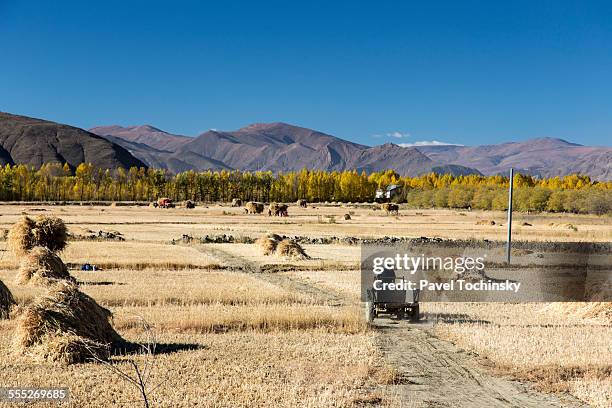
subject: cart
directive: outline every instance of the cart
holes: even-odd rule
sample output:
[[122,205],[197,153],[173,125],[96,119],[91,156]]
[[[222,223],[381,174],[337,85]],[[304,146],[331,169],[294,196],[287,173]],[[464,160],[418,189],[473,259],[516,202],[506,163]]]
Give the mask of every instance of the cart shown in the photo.
[[[419,290],[375,290],[371,288],[366,291],[366,320],[370,323],[381,314],[394,315],[399,319],[403,319],[409,316],[412,321],[419,321]],[[396,278],[394,270],[386,270],[378,277],[384,282],[399,282],[401,279]]]

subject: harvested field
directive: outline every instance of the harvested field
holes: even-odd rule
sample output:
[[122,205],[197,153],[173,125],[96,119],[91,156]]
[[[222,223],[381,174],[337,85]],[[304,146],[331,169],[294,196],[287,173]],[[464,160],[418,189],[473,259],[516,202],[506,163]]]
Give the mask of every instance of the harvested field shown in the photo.
[[[426,321],[419,325],[382,319],[373,329],[365,324],[359,298],[359,246],[338,240],[331,244],[315,240],[323,237],[382,238],[386,236],[477,239],[505,239],[504,213],[471,211],[400,209],[400,216],[388,216],[376,206],[336,206],[316,204],[316,209],[291,204],[288,218],[245,214],[243,208],[226,205],[199,205],[193,209],[177,208],[161,210],[145,207],[36,206],[65,220],[68,230],[85,236],[88,231],[118,231],[126,241],[73,239],[60,256],[79,283],[79,290],[113,313],[113,328],[128,342],[145,342],[150,333],[142,328],[141,317],[149,323],[158,343],[151,374],[154,383],[164,383],[151,394],[155,406],[287,406],[429,406],[434,404],[463,407],[469,393],[477,400],[505,406],[579,406],[581,400],[600,408],[610,406],[610,324],[600,318],[600,306],[568,310],[542,304],[423,303],[421,311]],[[133,406],[138,397],[136,391],[98,362],[65,366],[26,355],[14,356],[13,337],[19,320],[0,320],[0,360],[5,362],[0,378],[2,384],[70,386],[74,407]],[[610,242],[612,237],[607,217],[540,214],[536,215],[516,214],[515,237],[520,240]],[[198,237],[230,235],[254,240],[268,233],[312,238],[300,243],[311,260],[264,255],[258,245],[243,243],[200,243]],[[19,263],[9,251],[0,251],[0,277],[22,308],[34,304],[48,291],[45,287],[16,285]],[[3,207],[0,228],[8,229],[28,208],[12,205]],[[131,360],[143,365],[144,355],[112,356],[118,367],[129,370]],[[78,267],[86,261],[103,269],[87,273]],[[192,242],[169,243],[185,234],[195,238]],[[475,225],[480,220],[494,220],[497,225]],[[486,399],[498,390],[505,399]],[[572,224],[577,229],[559,228],[558,224]],[[351,220],[342,218],[350,212]]]

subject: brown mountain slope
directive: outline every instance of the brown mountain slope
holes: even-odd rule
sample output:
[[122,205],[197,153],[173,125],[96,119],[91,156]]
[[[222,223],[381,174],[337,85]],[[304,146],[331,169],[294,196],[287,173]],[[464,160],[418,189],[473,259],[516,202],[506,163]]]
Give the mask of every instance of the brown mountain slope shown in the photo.
[[181,155],[175,155],[169,151],[156,149],[153,147],[143,143],[132,142],[122,138],[108,135],[102,137],[124,148],[137,158],[142,161],[148,166],[153,168],[166,169],[173,173],[177,173],[189,170],[231,170],[231,168],[223,163],[197,154],[193,152],[187,152]]
[[100,136],[114,136],[131,142],[145,144],[159,150],[174,152],[193,139],[190,137],[172,134],[161,130],[150,125],[132,126],[124,127],[116,125],[110,126],[100,126],[89,129],[89,131]]
[[[414,148],[403,148],[393,144],[371,147],[351,142],[320,132],[283,123],[253,124],[232,132],[207,131],[179,149],[173,156],[188,161],[187,154],[194,153],[223,163],[232,168],[248,170],[297,171],[304,168],[337,171],[352,169],[374,171],[393,168],[401,174],[416,175],[428,172],[440,164],[433,161]],[[454,173],[477,173],[477,171],[459,166],[452,166],[447,169]]]
[[527,173],[546,177],[561,176],[573,173],[589,174],[593,179],[606,180],[612,180],[612,148],[606,147],[588,147],[553,138],[539,138],[525,141],[494,145],[472,146],[423,146],[417,148],[434,161],[457,164],[476,168],[486,175],[505,173],[512,167]]
[[45,163],[55,162],[60,163],[67,163],[74,168],[84,162],[91,163],[98,167],[105,168],[144,166],[144,163],[137,159],[122,147],[94,134],[78,128],[43,120],[0,112],[0,164],[29,164],[37,167]]

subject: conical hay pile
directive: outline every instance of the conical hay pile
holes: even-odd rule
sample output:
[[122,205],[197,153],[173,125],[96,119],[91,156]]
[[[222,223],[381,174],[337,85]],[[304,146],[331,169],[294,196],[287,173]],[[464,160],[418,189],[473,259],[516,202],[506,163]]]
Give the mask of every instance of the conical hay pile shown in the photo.
[[6,285],[0,280],[0,319],[8,319],[11,311],[12,307],[16,305],[16,302],[10,291]]
[[278,243],[277,250],[277,255],[283,256],[295,259],[311,259],[305,252],[303,248],[296,242],[290,239],[285,239]]
[[17,353],[53,362],[72,363],[82,362],[91,359],[94,355],[98,358],[107,358],[109,350],[123,346],[125,342],[113,328],[111,324],[112,315],[110,311],[96,303],[94,299],[79,291],[75,284],[65,281],[60,281],[44,296],[38,299],[30,305],[24,308],[18,319],[14,341],[14,347]]
[[8,244],[12,251],[18,256],[23,255],[36,246],[43,246],[54,252],[63,250],[67,243],[67,230],[63,221],[56,217],[40,216],[35,220],[25,216],[11,228],[8,235]]
[[17,275],[17,283],[22,285],[29,284],[37,284],[46,285],[51,284],[58,280],[66,280],[75,282],[75,279],[70,275],[67,267],[63,262],[60,257],[46,247],[38,246],[33,248],[26,254],[22,258],[20,266]]
[[272,255],[276,250],[277,246],[279,242],[276,240],[263,236],[264,237],[260,237],[257,241],[257,245],[261,248],[263,255]]

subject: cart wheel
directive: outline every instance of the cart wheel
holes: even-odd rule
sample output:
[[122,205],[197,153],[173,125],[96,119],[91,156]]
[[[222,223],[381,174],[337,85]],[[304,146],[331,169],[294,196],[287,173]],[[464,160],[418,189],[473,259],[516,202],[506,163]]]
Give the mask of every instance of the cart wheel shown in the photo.
[[411,308],[411,320],[414,321],[419,321],[419,305],[417,305]]
[[365,305],[365,313],[366,321],[371,324],[374,320],[375,314],[375,307],[373,302],[366,302]]

